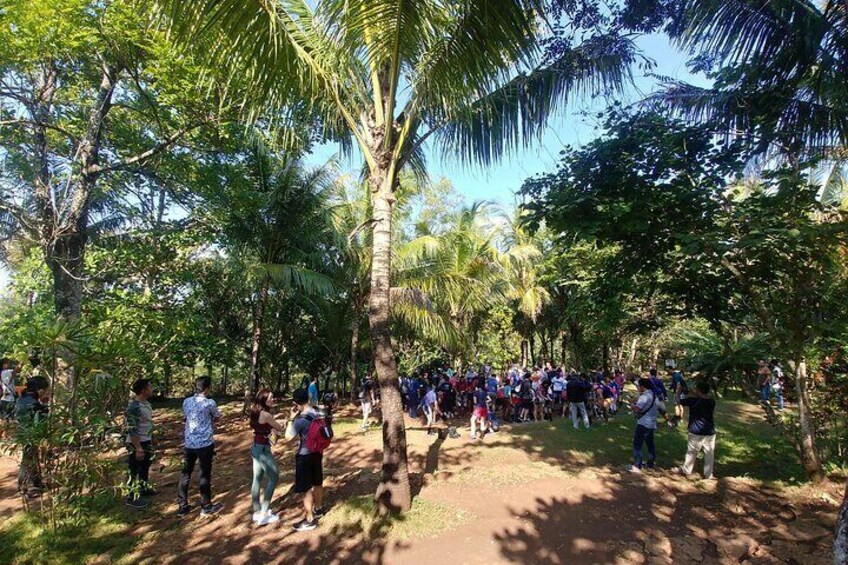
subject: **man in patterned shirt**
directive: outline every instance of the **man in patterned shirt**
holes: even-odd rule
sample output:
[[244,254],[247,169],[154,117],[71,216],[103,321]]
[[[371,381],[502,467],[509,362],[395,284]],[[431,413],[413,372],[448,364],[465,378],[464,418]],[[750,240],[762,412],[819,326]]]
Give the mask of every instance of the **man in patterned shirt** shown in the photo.
[[216,403],[207,396],[211,387],[211,378],[203,377],[196,380],[196,394],[184,400],[183,409],[185,428],[184,436],[185,440],[184,458],[179,485],[178,501],[179,505],[178,516],[185,516],[192,510],[188,502],[188,487],[195,464],[199,461],[200,471],[199,486],[202,505],[201,516],[213,514],[221,510],[222,504],[212,504],[211,483],[212,462],[214,455],[213,422],[221,418]]

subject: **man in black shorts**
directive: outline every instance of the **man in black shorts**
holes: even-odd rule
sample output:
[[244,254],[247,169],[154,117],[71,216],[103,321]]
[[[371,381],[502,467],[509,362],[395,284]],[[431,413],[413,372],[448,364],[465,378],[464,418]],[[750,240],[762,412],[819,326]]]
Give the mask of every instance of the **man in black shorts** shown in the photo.
[[294,402],[289,419],[286,423],[286,439],[298,438],[299,444],[295,458],[295,477],[294,492],[304,495],[303,502],[305,514],[304,519],[294,524],[293,528],[297,531],[307,531],[314,530],[317,526],[317,519],[324,515],[323,500],[324,491],[323,484],[323,456],[321,452],[311,453],[307,446],[306,439],[313,419],[325,417],[318,409],[310,405],[308,394],[306,390],[298,389],[294,394]]

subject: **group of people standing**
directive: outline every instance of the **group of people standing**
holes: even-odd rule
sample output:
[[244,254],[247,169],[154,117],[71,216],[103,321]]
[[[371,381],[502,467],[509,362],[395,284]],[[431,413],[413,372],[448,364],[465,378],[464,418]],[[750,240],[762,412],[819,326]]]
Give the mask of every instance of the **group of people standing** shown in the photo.
[[[655,432],[661,417],[670,427],[676,427],[683,420],[685,408],[689,410],[688,445],[685,463],[678,471],[687,475],[692,473],[698,453],[704,451],[704,474],[707,479],[713,478],[716,433],[714,423],[715,400],[710,398],[710,384],[700,381],[691,386],[680,370],[670,369],[668,386],[653,367],[645,378],[632,377],[628,379],[620,369],[609,373],[600,368],[588,373],[553,367],[550,363],[528,370],[514,365],[497,377],[488,363],[459,373],[447,365],[400,378],[404,408],[412,419],[423,416],[428,433],[433,433],[439,417],[455,435],[454,418],[470,415],[470,437],[475,440],[499,430],[501,420],[518,423],[552,420],[557,412],[564,418],[570,416],[573,429],[590,428],[594,420],[608,421],[610,417],[624,409],[629,409],[636,419],[632,452],[633,460],[628,470],[635,472],[654,468],[656,459]],[[362,387],[363,422],[367,421],[373,403],[376,386],[368,378]],[[637,386],[637,397],[631,402],[623,392],[629,379]],[[665,406],[668,401],[673,401],[674,411],[670,414]]]
[[[332,437],[332,416],[323,412],[310,401],[309,391],[305,389],[295,391],[287,419],[280,423],[272,413],[276,400],[270,389],[261,389],[254,397],[250,411],[251,446],[250,451],[253,470],[251,493],[252,521],[260,526],[279,522],[279,516],[271,511],[271,502],[280,473],[271,449],[278,436],[289,440],[298,439],[295,461],[295,481],[293,492],[303,496],[303,518],[292,526],[296,531],[308,531],[317,528],[317,519],[323,515],[323,453]],[[189,487],[195,467],[199,467],[200,515],[214,515],[222,509],[222,504],[213,502],[212,487],[212,473],[215,454],[214,428],[221,416],[216,402],[210,397],[211,379],[203,376],[195,382],[195,394],[185,399],[182,406],[184,425],[183,459],[177,496],[179,517],[186,516],[194,510],[189,497]],[[153,411],[149,399],[152,394],[151,382],[140,378],[132,385],[134,396],[126,409],[129,486],[126,504],[141,510],[149,505],[149,498],[158,494],[151,486],[149,471],[154,455],[152,439],[153,427]]]

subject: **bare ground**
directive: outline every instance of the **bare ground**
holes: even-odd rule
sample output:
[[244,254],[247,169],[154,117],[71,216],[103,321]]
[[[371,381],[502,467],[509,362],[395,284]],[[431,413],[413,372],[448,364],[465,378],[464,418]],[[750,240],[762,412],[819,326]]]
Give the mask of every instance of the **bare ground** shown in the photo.
[[[439,563],[668,563],[830,563],[830,546],[841,486],[832,482],[819,487],[771,485],[747,478],[727,476],[713,482],[683,479],[666,470],[644,475],[628,475],[621,466],[600,465],[568,448],[569,429],[561,451],[537,440],[549,424],[527,424],[513,430],[509,426],[477,443],[466,438],[446,439],[427,435],[416,422],[409,421],[409,451],[418,518],[394,524],[350,520],[350,500],[366,500],[376,485],[381,443],[378,427],[361,434],[353,424],[339,425],[339,435],[325,456],[329,512],[315,532],[295,533],[289,525],[299,518],[298,500],[288,492],[293,480],[292,446],[275,447],[281,474],[273,509],[280,512],[281,522],[260,528],[250,523],[250,434],[232,404],[217,431],[217,453],[213,476],[213,492],[225,509],[217,516],[202,519],[196,512],[181,520],[176,517],[176,486],[179,469],[179,423],[173,412],[168,412],[160,432],[159,456],[152,473],[160,491],[151,510],[131,514],[128,535],[138,536],[139,543],[125,561],[155,563]],[[0,518],[20,509],[20,499],[15,496],[16,461],[7,457],[0,461]],[[611,431],[599,448],[627,440]],[[756,409],[739,417],[760,418]],[[105,553],[98,561],[113,562],[113,556]],[[551,425],[564,426],[562,419]]]

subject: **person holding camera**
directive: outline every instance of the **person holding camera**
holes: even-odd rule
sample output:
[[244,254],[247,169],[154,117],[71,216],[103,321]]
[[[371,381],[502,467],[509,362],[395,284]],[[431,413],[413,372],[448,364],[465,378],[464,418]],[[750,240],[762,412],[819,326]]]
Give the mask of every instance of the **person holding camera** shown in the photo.
[[328,447],[333,436],[331,417],[320,411],[310,404],[307,390],[296,390],[293,397],[293,405],[285,427],[285,437],[290,440],[298,437],[298,446],[295,458],[295,478],[293,492],[303,495],[304,518],[293,525],[293,530],[301,532],[314,530],[317,526],[317,519],[324,515],[323,500],[324,495],[323,478],[323,451]]
[[654,390],[652,381],[648,378],[640,378],[637,385],[639,396],[637,400],[632,406],[633,413],[637,419],[637,425],[635,431],[633,445],[633,464],[628,467],[629,472],[641,473],[643,465],[643,444],[647,446],[648,453],[647,468],[653,470],[656,458],[656,452],[654,440],[654,434],[657,428],[657,421],[660,410],[661,401]]
[[126,505],[139,509],[147,507],[149,503],[141,497],[146,496],[153,496],[158,493],[149,484],[149,472],[153,457],[152,437],[153,423],[152,407],[148,399],[152,396],[152,387],[149,379],[138,379],[133,383],[132,390],[135,396],[128,404],[125,414],[125,418],[128,431],[126,442],[128,453],[129,486],[130,490],[125,501]]

